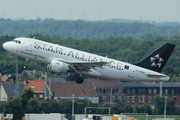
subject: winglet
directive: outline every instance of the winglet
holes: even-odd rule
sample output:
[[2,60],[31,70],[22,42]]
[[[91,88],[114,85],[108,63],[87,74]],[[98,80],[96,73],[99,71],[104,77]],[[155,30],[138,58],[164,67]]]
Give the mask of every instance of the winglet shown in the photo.
[[172,52],[175,47],[175,45],[168,43],[167,43],[154,52],[138,63],[136,64],[135,65],[148,69],[155,71],[160,73],[165,65],[170,56]]

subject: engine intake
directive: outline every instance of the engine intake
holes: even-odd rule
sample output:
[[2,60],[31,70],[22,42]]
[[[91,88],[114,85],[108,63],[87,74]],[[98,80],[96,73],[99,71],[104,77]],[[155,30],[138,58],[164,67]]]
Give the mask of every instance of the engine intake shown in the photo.
[[69,65],[65,63],[55,60],[52,60],[50,64],[48,64],[47,69],[54,72],[63,73],[68,72],[69,68]]

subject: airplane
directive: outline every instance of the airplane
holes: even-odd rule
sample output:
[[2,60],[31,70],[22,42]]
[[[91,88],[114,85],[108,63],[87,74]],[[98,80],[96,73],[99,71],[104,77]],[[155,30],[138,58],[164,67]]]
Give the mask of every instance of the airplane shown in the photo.
[[8,51],[18,56],[25,58],[25,63],[22,68],[25,69],[27,64],[30,59],[36,61],[48,64],[47,69],[54,72],[63,73],[70,72],[79,74],[75,82],[80,84],[84,81],[82,77],[83,73],[85,75],[94,76],[100,78],[110,79],[122,81],[153,81],[151,82],[160,81],[168,81],[171,79],[166,75],[161,73],[161,72],[172,52],[175,47],[173,44],[167,43],[148,56],[137,64],[132,64],[116,60],[82,51],[47,42],[33,38],[18,37],[11,41],[6,42],[3,44],[3,48]]

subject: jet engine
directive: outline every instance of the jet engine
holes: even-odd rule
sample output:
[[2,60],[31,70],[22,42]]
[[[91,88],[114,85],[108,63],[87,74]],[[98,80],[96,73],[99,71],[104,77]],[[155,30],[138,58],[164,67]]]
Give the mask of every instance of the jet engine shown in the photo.
[[47,69],[51,71],[61,73],[68,72],[69,68],[69,65],[65,63],[55,60],[52,60],[50,64],[48,64]]

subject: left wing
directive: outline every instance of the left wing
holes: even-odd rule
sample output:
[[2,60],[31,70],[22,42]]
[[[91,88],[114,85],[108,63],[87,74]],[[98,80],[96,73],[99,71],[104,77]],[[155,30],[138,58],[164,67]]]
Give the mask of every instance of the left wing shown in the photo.
[[92,70],[89,69],[95,69],[96,71],[95,67],[98,67],[103,69],[102,66],[104,66],[104,65],[109,63],[107,62],[102,62],[104,61],[100,62],[89,62],[75,61],[69,61],[62,59],[58,59],[58,61],[69,64],[71,68],[75,70],[76,71],[84,71],[88,72]]

